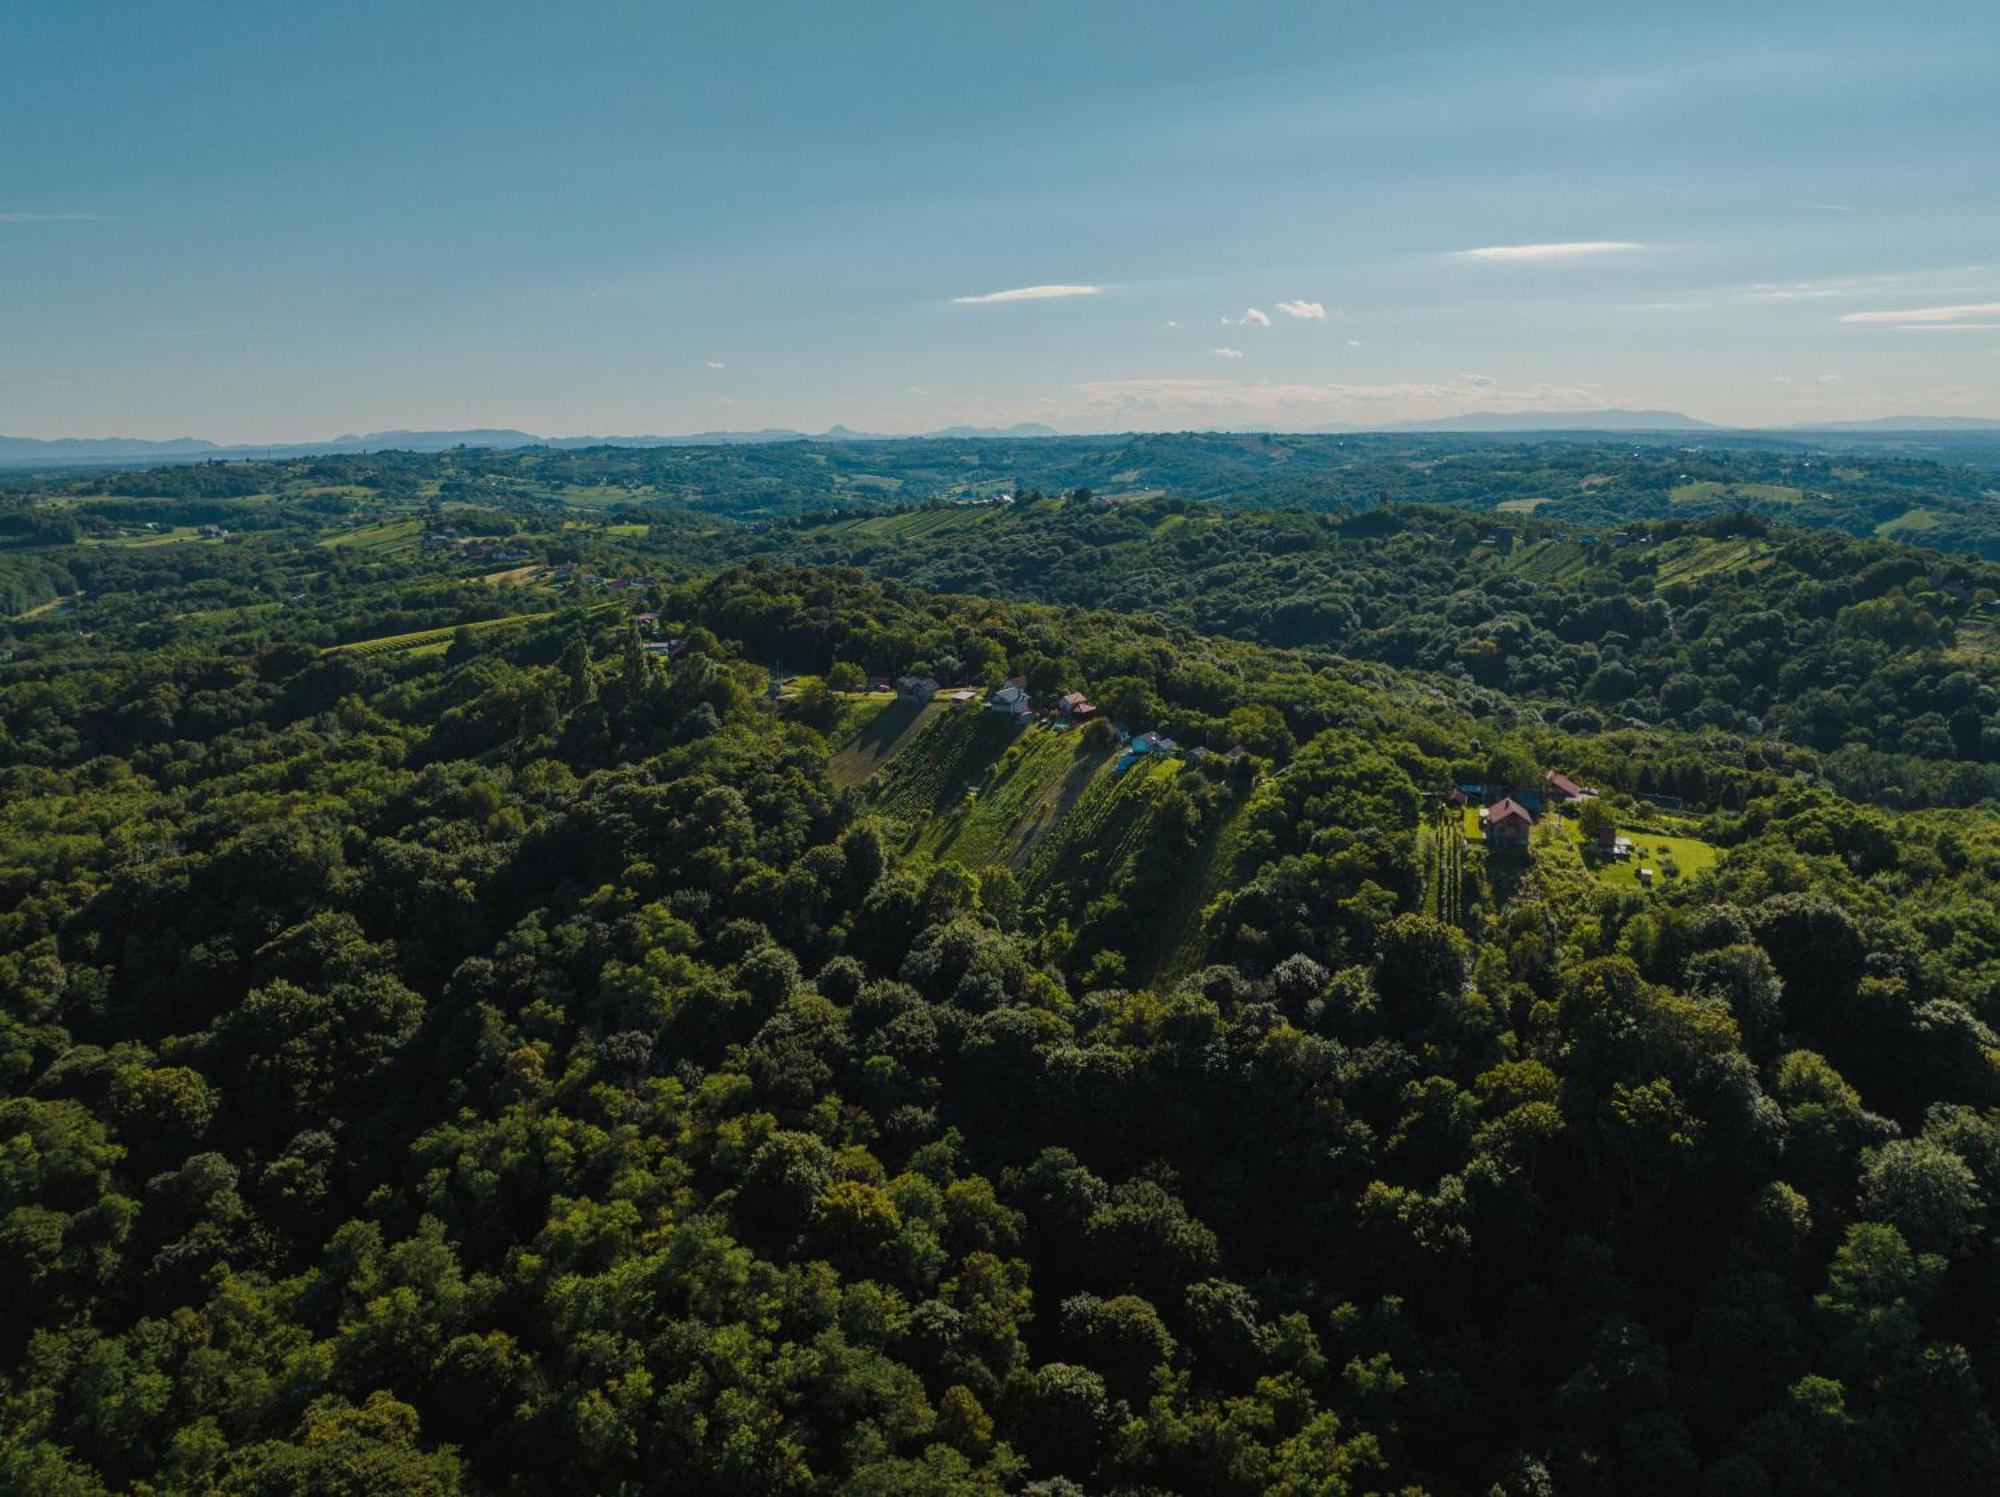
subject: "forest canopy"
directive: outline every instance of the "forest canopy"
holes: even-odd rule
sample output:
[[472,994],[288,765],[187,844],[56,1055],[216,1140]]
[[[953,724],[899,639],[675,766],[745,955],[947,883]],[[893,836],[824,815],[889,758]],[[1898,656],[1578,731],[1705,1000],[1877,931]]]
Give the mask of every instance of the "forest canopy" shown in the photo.
[[[134,518],[129,475],[67,507],[79,529],[3,554],[42,590],[6,627],[0,675],[0,1487],[34,1493],[1363,1493],[1981,1493],[2000,1485],[2000,834],[1984,564],[1730,514],[1604,532],[1398,505],[1227,514],[1185,499],[883,506],[755,529],[615,496],[516,498],[463,456],[291,477],[233,464]],[[1516,847],[1485,822],[1513,804],[1533,823]]]

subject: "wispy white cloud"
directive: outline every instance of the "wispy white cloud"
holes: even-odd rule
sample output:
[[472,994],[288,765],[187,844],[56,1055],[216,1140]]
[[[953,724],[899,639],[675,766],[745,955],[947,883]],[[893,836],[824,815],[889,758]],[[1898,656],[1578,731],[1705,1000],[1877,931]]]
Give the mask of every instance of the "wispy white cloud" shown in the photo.
[[707,360],[706,367],[712,370],[720,371],[726,368],[726,364],[722,361],[718,360]]
[[1228,359],[1241,359],[1245,357],[1243,350],[1226,346],[1218,346],[1212,351],[1218,356]]
[[1307,320],[1324,320],[1326,316],[1325,306],[1321,303],[1301,299],[1297,300],[1282,300],[1276,303],[1278,310],[1293,318]]
[[1535,262],[1636,251],[1645,247],[1637,242],[1607,240],[1486,246],[1456,252],[1458,258],[1489,262]]
[[110,215],[82,213],[15,212],[0,212],[0,222],[9,223],[83,222],[102,222],[115,221]]
[[1904,331],[1945,332],[1979,332],[2000,331],[2000,322],[1957,322],[1953,323],[1913,323],[1898,324],[1895,330]]
[[1221,324],[1227,326],[1248,326],[1267,327],[1271,325],[1271,319],[1268,314],[1254,306],[1246,309],[1243,315],[1239,318],[1222,317]]
[[1027,301],[1097,295],[1101,290],[1100,286],[1081,284],[1042,284],[1001,290],[987,293],[955,297],[951,299],[954,305],[971,305]]
[[1916,308],[1844,313],[1840,320],[1844,323],[1863,324],[1942,324],[1963,323],[1970,319],[2000,315],[2000,302],[1987,302]]
[[1345,341],[1348,347],[1360,348],[1365,346],[1362,340],[1350,338]]
[[1165,325],[1171,329],[1177,329],[1180,325],[1177,320],[1169,319]]
[[1817,383],[1823,386],[1837,386],[1844,383],[1844,378],[1838,374],[1828,373],[1817,376]]

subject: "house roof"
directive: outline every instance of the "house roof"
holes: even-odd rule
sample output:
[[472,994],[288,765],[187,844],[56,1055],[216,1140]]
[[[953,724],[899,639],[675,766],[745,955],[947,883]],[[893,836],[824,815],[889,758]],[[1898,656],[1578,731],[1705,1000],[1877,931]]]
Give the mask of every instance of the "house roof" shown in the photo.
[[1551,770],[1546,777],[1547,781],[1555,790],[1572,797],[1580,797],[1587,793],[1583,787],[1562,772]]
[[1526,823],[1532,824],[1534,817],[1523,805],[1508,796],[1490,806],[1488,814],[1488,824],[1511,820],[1517,817]]

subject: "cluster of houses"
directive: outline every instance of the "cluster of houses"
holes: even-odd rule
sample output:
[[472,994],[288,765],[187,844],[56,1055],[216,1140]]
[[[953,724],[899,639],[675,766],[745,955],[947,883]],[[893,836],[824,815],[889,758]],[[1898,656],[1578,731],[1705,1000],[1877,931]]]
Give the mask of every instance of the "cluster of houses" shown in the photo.
[[[960,688],[949,691],[933,676],[911,674],[891,680],[884,677],[871,677],[867,686],[870,691],[893,689],[898,696],[921,704],[929,702],[941,693],[956,701],[972,701],[980,695],[978,688]],[[1005,714],[1022,724],[1032,720],[1037,713],[1026,676],[1015,676],[985,694],[985,709]],[[1078,723],[1092,717],[1097,709],[1083,692],[1071,691],[1060,695],[1052,706],[1053,718],[1060,724]]]
[[[685,651],[687,644],[685,637],[675,636],[664,639],[656,638],[642,638],[641,649],[650,655],[670,660],[679,658]],[[642,611],[631,615],[631,623],[642,635],[657,636],[662,621],[658,612]]]
[[605,577],[595,572],[569,563],[546,568],[536,574],[536,580],[545,580],[557,584],[573,583],[580,586],[598,588],[612,592],[622,592],[642,590],[656,586],[659,580],[653,576],[626,577]]
[[447,527],[439,530],[427,530],[422,537],[421,547],[428,552],[442,552],[466,559],[517,564],[535,560],[534,553],[510,549],[485,538],[460,536],[455,529]]
[[[1490,786],[1473,783],[1448,787],[1442,798],[1444,806],[1455,809],[1478,805],[1483,835],[1489,846],[1525,851],[1529,843],[1537,813],[1549,805],[1557,806],[1596,798],[1596,793],[1563,772],[1551,770],[1545,776],[1541,790]],[[1596,834],[1597,849],[1607,856],[1622,858],[1633,855],[1631,840],[1618,835],[1614,826],[1607,822]]]
[[[1115,773],[1148,756],[1183,757],[1192,763],[1214,758],[1223,763],[1234,765],[1246,756],[1240,745],[1212,757],[1207,749],[1197,746],[1184,751],[1174,739],[1153,730],[1132,735],[1122,725],[1111,724],[1122,751],[1113,768]],[[867,689],[872,692],[893,691],[898,697],[923,705],[942,695],[947,700],[970,703],[982,695],[977,688],[947,688],[934,677],[911,674],[893,679],[880,676],[869,677]],[[1015,676],[984,694],[984,710],[1002,713],[1021,726],[1037,719],[1038,714],[1026,676]],[[1100,710],[1083,691],[1072,690],[1057,694],[1047,708],[1045,719],[1057,731],[1081,725],[1097,717]]]

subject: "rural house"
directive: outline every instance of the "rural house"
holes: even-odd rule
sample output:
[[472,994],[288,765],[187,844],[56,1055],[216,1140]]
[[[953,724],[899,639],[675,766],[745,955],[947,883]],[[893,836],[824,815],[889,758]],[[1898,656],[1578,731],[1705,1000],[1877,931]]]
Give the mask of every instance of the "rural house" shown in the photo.
[[897,680],[896,689],[898,696],[914,700],[921,703],[928,703],[940,689],[940,683],[932,677],[905,676]]
[[1069,691],[1059,698],[1058,706],[1062,715],[1073,720],[1081,719],[1092,715],[1096,709],[1082,691]]
[[1594,794],[1560,771],[1550,770],[1545,777],[1551,795],[1559,802],[1582,799]]
[[1505,797],[1488,808],[1484,814],[1485,833],[1489,842],[1525,847],[1528,842],[1534,819],[1526,807],[1510,797]]
[[1009,714],[1018,720],[1026,718],[1032,711],[1029,694],[1024,686],[1011,683],[991,693],[986,701],[988,709]]

